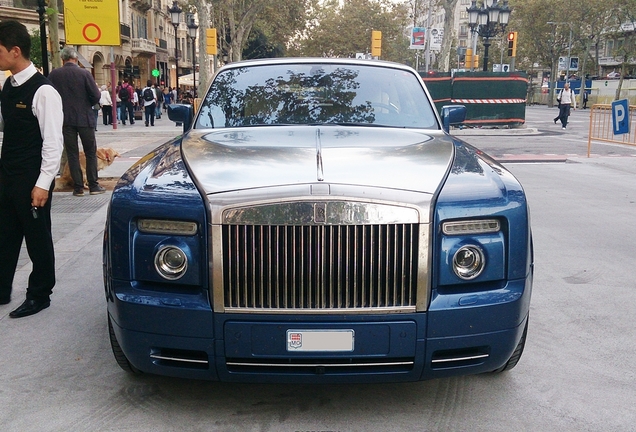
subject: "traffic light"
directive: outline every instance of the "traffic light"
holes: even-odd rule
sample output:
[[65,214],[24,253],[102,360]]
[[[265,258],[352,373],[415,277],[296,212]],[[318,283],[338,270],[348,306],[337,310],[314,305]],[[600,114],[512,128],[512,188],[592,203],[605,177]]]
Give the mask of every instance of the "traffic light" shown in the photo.
[[473,58],[473,67],[474,69],[478,69],[479,67],[479,55],[474,55]]
[[371,47],[371,55],[374,57],[380,57],[381,55],[381,45],[382,31],[372,30]]
[[469,68],[469,69],[473,67],[473,53],[472,49],[468,48],[467,50],[466,48],[465,59],[464,64],[465,68]]
[[512,31],[508,33],[508,56],[512,57],[516,57],[517,32],[516,31]]
[[217,32],[216,28],[210,28],[206,30],[206,42],[207,54],[210,55],[217,55]]

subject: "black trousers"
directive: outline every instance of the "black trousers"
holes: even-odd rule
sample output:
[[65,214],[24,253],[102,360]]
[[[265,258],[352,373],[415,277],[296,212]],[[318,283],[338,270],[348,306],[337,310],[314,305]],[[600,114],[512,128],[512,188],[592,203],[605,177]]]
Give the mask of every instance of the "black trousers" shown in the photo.
[[51,229],[51,202],[54,186],[53,182],[49,191],[49,197],[45,206],[37,209],[37,218],[34,218],[31,203],[31,193],[37,178],[25,176],[10,179],[4,178],[0,173],[0,298],[6,298],[10,297],[20,251],[23,240],[25,240],[28,254],[33,265],[28,281],[26,298],[36,300],[48,300],[55,283],[55,267],[54,250]]
[[125,124],[127,115],[125,114],[128,114],[130,124],[134,124],[134,107],[132,101],[128,100],[130,101],[122,102],[122,111],[121,118],[122,124]]
[[557,118],[555,118],[555,121],[560,120],[562,124],[563,128],[567,126],[570,113],[570,109],[571,105],[569,104],[561,104],[559,107],[559,114]]
[[78,135],[81,140],[86,159],[86,178],[90,189],[95,189],[98,185],[98,178],[95,131],[92,127],[63,126],[64,147],[67,157],[67,161],[74,184],[74,189],[79,190],[84,188],[84,184],[81,166],[79,160]]
[[155,114],[156,109],[156,105],[153,101],[152,105],[144,106],[145,116],[145,124],[148,125],[150,121],[150,125],[154,126]]
[[113,123],[112,118],[112,106],[102,106],[102,110],[103,124],[105,125],[109,125]]

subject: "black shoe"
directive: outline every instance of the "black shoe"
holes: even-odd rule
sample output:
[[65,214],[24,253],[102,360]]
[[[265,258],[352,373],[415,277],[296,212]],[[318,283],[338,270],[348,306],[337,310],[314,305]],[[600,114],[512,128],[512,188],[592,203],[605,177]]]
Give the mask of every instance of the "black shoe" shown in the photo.
[[94,195],[101,194],[105,193],[106,189],[99,185],[95,187],[90,189],[90,195]]
[[10,296],[8,297],[0,297],[0,305],[4,305],[9,304],[11,300]]
[[79,197],[84,196],[84,190],[82,189],[77,189],[73,191],[73,195]]
[[23,302],[24,303],[8,315],[12,318],[19,318],[28,316],[33,315],[50,306],[50,300],[36,300],[28,299]]
[[145,125],[147,128],[149,126],[148,122],[146,122]]

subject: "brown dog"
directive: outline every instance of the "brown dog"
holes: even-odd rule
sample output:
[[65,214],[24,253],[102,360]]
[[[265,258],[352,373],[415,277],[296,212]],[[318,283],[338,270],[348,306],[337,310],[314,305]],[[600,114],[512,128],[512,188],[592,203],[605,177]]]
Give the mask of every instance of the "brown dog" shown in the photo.
[[[97,156],[97,166],[98,172],[111,165],[116,157],[121,155],[117,151],[111,148],[97,148],[96,152]],[[74,186],[73,180],[71,176],[68,164],[66,164],[63,168],[62,174],[59,180],[63,186]],[[82,171],[84,184],[86,185],[87,181],[86,176],[86,160],[84,152],[79,151],[79,158],[80,164]]]

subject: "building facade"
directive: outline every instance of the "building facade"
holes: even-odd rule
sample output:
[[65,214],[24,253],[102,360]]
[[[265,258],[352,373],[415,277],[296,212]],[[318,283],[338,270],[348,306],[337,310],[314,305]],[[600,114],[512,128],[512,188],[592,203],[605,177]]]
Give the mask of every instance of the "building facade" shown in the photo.
[[[148,78],[165,86],[175,86],[177,75],[190,73],[194,64],[191,40],[188,36],[185,20],[186,14],[182,13],[175,33],[175,27],[171,21],[168,9],[171,4],[166,0],[120,0],[119,7],[121,44],[115,47],[90,45],[76,47],[81,57],[80,64],[91,72],[98,85],[111,84],[111,62],[115,70],[115,81],[119,82],[126,78],[137,87],[143,88]],[[31,32],[39,29],[39,15],[33,3],[22,0],[0,0],[0,20],[14,19],[24,23]],[[60,2],[59,27],[58,31],[61,47],[65,44],[63,7]],[[47,38],[50,53],[51,39]],[[49,33],[49,24],[47,22],[47,36]]]

